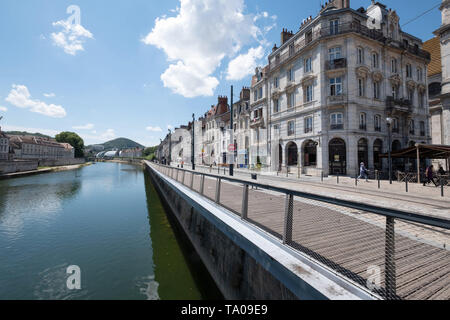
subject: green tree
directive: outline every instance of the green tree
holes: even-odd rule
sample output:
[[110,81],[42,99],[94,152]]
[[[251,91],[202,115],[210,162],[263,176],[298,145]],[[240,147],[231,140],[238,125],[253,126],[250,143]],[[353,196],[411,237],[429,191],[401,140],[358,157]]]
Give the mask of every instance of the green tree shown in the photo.
[[75,153],[75,157],[78,158],[84,157],[84,142],[82,138],[77,134],[73,132],[62,132],[55,137],[55,138],[57,142],[64,143],[69,143],[74,149]]
[[147,157],[155,153],[158,147],[149,147],[144,149],[143,154],[146,158]]

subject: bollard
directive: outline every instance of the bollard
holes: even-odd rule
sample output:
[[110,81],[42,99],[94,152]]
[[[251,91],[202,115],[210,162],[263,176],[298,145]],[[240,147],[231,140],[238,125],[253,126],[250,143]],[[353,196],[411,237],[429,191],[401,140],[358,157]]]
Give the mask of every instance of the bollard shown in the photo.
[[355,177],[355,186],[359,185],[358,184],[358,177]]
[[215,201],[216,203],[220,203],[221,184],[221,178],[219,178],[217,179],[216,190]]
[[408,180],[406,177],[405,182],[406,188],[406,192],[410,192],[408,190]]
[[246,183],[246,185],[244,185],[243,190],[242,203],[241,218],[244,220],[246,220],[248,215],[248,199],[249,187]]
[[444,197],[444,182],[442,177],[440,177],[441,192],[441,197]]
[[321,181],[322,183],[324,179],[324,175],[322,170],[321,175]]
[[379,190],[381,186],[380,183],[380,174],[378,170],[377,173],[377,178],[378,184],[378,188]]
[[339,184],[339,173],[337,173],[337,184]]

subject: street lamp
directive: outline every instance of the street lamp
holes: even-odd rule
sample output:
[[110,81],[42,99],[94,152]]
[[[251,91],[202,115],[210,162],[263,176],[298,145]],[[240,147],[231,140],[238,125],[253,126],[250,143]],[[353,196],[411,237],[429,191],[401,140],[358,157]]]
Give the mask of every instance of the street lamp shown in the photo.
[[171,164],[171,129],[168,129],[169,133],[169,153],[168,166],[172,165]]
[[191,156],[192,170],[196,171],[195,170],[195,139],[195,114],[192,114],[192,120],[193,118],[192,127],[192,149]]
[[390,117],[386,118],[386,119],[388,130],[388,156],[389,174],[389,180],[391,185],[392,183],[392,167],[391,150],[392,145],[391,142],[391,128],[393,121],[394,120]]

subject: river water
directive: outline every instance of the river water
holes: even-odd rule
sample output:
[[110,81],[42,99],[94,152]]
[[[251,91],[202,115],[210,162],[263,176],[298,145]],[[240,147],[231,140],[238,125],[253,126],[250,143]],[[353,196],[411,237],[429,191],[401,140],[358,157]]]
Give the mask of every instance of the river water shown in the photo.
[[[195,253],[173,223],[169,222],[164,208],[148,175],[139,166],[111,163],[98,163],[78,170],[39,175],[9,180],[0,181],[0,299],[158,299],[167,300],[190,299],[221,299],[220,294]],[[79,281],[80,289],[69,290],[67,283],[69,278],[73,279],[66,269],[70,266],[78,266],[80,272],[73,275]]]

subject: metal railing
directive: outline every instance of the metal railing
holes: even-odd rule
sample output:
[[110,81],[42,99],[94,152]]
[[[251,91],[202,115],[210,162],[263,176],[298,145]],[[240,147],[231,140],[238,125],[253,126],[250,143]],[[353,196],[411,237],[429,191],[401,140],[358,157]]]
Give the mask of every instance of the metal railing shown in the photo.
[[[306,254],[351,280],[371,290],[385,299],[414,299],[429,287],[424,278],[435,270],[437,276],[450,266],[450,255],[447,249],[426,244],[431,239],[447,242],[450,228],[450,220],[387,208],[269,185],[250,180],[246,180],[154,164],[160,172],[237,214],[244,220],[261,228],[280,239],[282,243]],[[369,286],[370,277],[366,277],[362,271],[367,264],[368,268],[375,266],[384,275],[378,285]],[[441,298],[450,299],[450,275],[444,275],[442,279],[442,290],[430,295],[434,299],[440,291]],[[414,240],[406,234],[414,234],[417,238],[417,232],[423,232],[427,241]],[[436,264],[429,264],[433,260],[436,255]],[[414,272],[409,271],[412,262]]]

